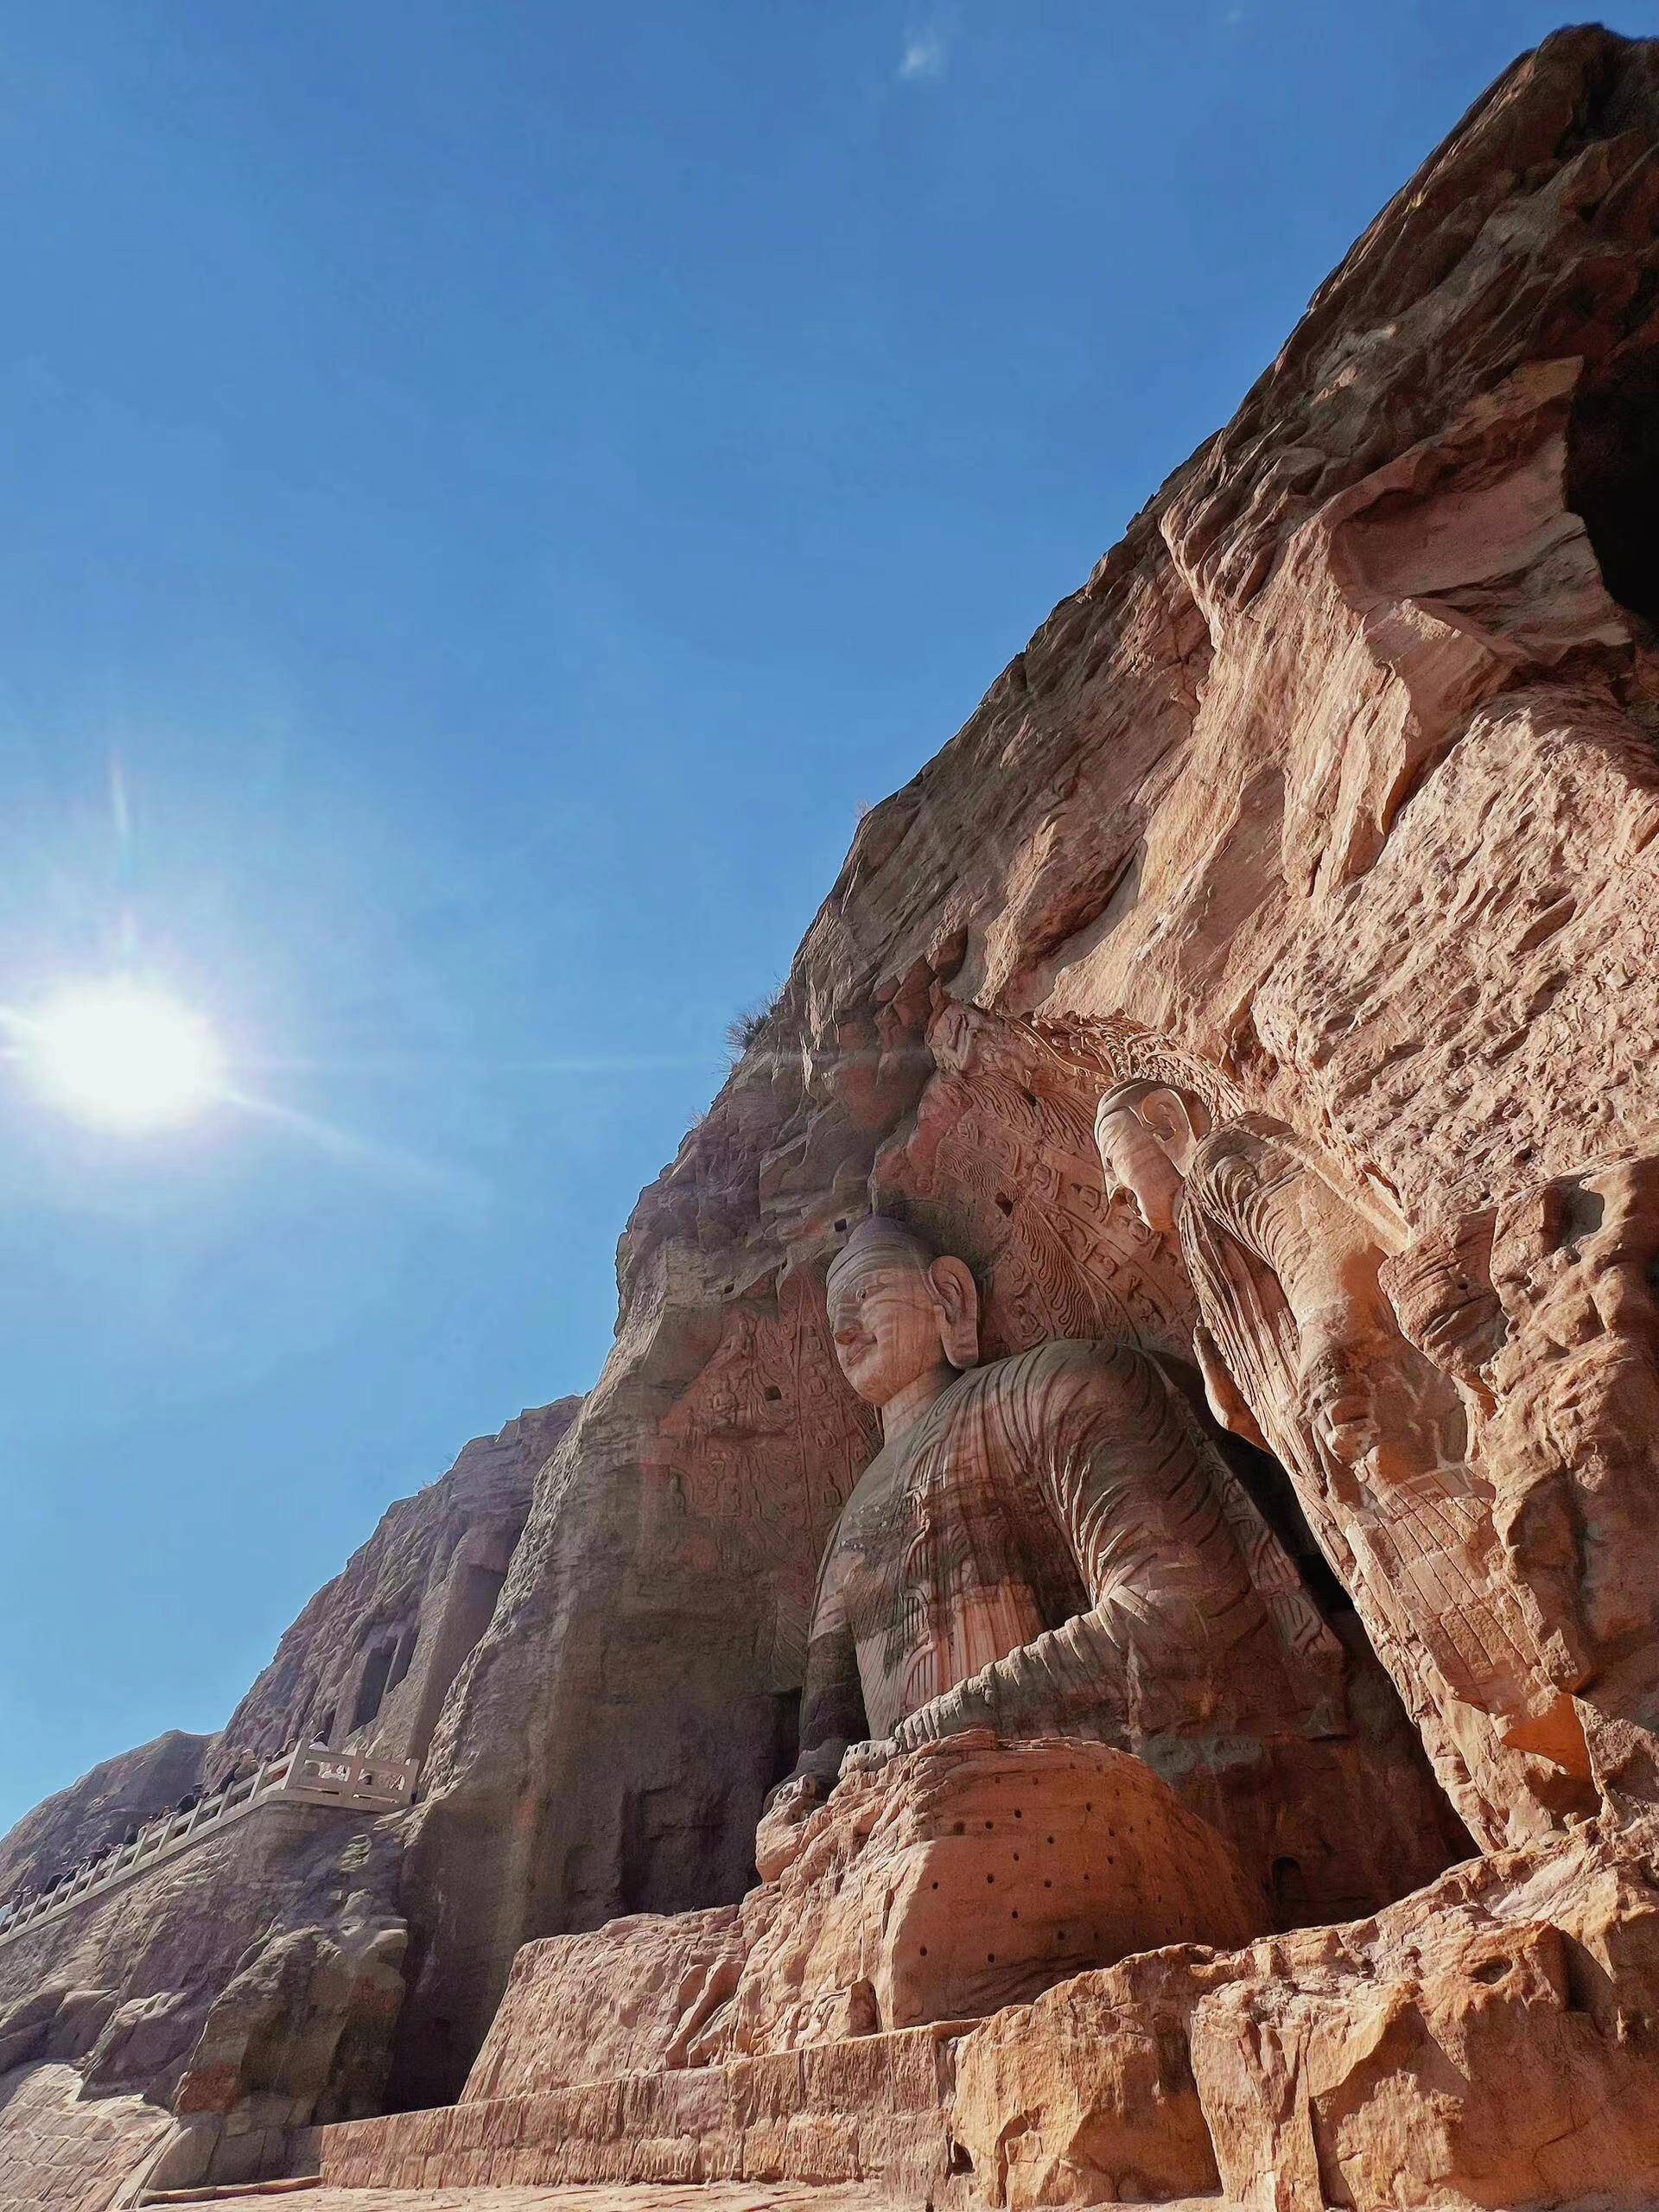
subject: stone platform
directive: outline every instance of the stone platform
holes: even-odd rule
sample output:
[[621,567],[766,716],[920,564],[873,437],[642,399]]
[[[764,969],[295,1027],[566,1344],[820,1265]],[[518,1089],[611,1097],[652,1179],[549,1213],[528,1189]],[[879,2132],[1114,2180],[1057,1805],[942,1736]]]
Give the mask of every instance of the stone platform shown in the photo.
[[1081,1972],[1175,1943],[1235,1948],[1270,1927],[1265,1892],[1247,1878],[1232,1847],[1143,1763],[1099,1743],[1059,1739],[1003,1744],[985,1731],[968,1732],[848,1773],[825,1802],[774,1806],[756,1839],[764,1881],[737,1905],[676,1916],[632,1916],[587,1933],[544,1939],[524,1947],[463,2094],[463,2104],[537,2097],[596,2079],[715,2069],[737,2060],[985,2018]]
[[[796,2208],[810,2207],[813,2212],[895,2212],[899,2201],[880,2189],[858,2186],[813,2188],[797,2184],[757,2185],[718,2184],[572,2188],[525,2186],[348,2190],[326,2187],[296,2197],[296,2212],[796,2212]],[[248,2196],[216,2200],[216,2212],[272,2212],[270,2196]],[[1223,2212],[1216,2200],[1201,2200],[1189,2208],[1166,2206],[1163,2212]]]
[[946,2119],[955,2071],[946,2031],[929,2027],[735,2060],[724,2065],[618,2077],[554,2090],[336,2125],[321,2131],[321,2171],[324,2184],[340,2190],[550,2187],[569,2183],[861,2183],[874,2177],[906,2201],[937,2195],[950,2173],[951,2149]]
[[[715,2184],[579,2188],[521,2186],[468,2188],[342,2190],[327,2187],[296,2197],[295,2212],[898,2212],[902,2202],[880,2187]],[[1160,2212],[1231,2212],[1219,2197],[1210,2196],[1164,2202]],[[271,2212],[271,2197],[254,2196],[216,2199],[215,2212]]]

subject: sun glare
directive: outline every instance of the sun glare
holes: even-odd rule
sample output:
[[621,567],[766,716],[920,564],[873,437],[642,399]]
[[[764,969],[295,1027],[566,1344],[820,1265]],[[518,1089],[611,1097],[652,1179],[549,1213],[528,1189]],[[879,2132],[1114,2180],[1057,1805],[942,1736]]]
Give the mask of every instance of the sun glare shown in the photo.
[[67,990],[20,1023],[25,1055],[41,1090],[61,1108],[88,1122],[124,1129],[153,1128],[187,1122],[224,1096],[225,1070],[222,1052],[207,1021],[164,994],[129,982],[117,982]]

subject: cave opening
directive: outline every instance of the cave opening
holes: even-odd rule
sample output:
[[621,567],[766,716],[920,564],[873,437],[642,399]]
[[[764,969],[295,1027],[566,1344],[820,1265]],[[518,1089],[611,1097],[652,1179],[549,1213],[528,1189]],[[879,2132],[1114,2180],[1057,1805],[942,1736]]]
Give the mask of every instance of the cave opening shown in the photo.
[[1651,627],[1659,627],[1659,359],[1588,385],[1573,403],[1568,427],[1567,504],[1584,523],[1609,594],[1627,611]]
[[351,1727],[353,1732],[368,1725],[377,1717],[385,1690],[394,1656],[394,1646],[390,1643],[383,1643],[376,1647],[368,1658],[358,1690]]
[[[1216,1445],[1294,1565],[1318,1610],[1349,1655],[1350,1716],[1357,1755],[1395,1771],[1403,1789],[1415,1793],[1427,1818],[1404,1864],[1390,1852],[1375,1865],[1388,1890],[1376,1902],[1393,1903],[1453,1862],[1478,1856],[1478,1848],[1452,1802],[1347,1588],[1325,1556],[1313,1530],[1289,1472],[1275,1456],[1208,1420],[1207,1408],[1201,1414]],[[1321,1893],[1313,1866],[1287,1853],[1272,1862],[1268,1886],[1283,1926],[1304,1926],[1341,1916]],[[1355,1910],[1375,1910],[1375,1903],[1354,1899]]]
[[398,1688],[408,1675],[415,1649],[418,1640],[420,1624],[418,1615],[406,1625],[399,1640],[386,1686],[388,1693]]

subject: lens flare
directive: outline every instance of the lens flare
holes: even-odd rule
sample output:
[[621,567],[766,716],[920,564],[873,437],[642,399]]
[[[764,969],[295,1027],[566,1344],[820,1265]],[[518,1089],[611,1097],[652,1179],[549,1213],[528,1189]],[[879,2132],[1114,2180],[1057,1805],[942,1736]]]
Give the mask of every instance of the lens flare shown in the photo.
[[207,1020],[165,994],[124,980],[69,988],[16,1022],[22,1054],[39,1088],[54,1103],[82,1120],[112,1128],[136,1130],[182,1124],[226,1096],[226,1069],[221,1050]]

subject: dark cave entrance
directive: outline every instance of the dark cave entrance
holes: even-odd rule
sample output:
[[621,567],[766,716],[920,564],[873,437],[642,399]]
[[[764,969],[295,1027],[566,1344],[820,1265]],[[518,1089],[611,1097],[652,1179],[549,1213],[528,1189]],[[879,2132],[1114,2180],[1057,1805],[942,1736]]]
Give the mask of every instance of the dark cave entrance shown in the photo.
[[384,1697],[394,1656],[394,1646],[390,1643],[382,1643],[370,1654],[358,1689],[351,1726],[352,1732],[368,1726],[377,1717]]
[[1649,626],[1659,629],[1659,357],[1603,380],[1588,383],[1573,404],[1568,429],[1567,504],[1583,521],[1611,596]]
[[[1372,1910],[1409,1893],[1448,1865],[1481,1854],[1437,1777],[1422,1743],[1343,1582],[1326,1558],[1306,1518],[1290,1475],[1276,1457],[1218,1426],[1210,1410],[1197,1372],[1172,1359],[1165,1363],[1214,1443],[1296,1567],[1316,1606],[1344,1646],[1350,1660],[1350,1720],[1367,1755],[1393,1770],[1421,1808],[1425,1822],[1414,1836],[1425,1856],[1374,1868],[1387,1890],[1372,1904],[1354,1900],[1354,1910]],[[1331,1899],[1320,1897],[1315,1866],[1288,1854],[1274,1857],[1269,1888],[1284,1927],[1315,1925],[1353,1913],[1329,1910]]]

